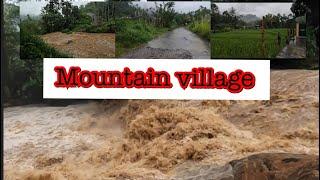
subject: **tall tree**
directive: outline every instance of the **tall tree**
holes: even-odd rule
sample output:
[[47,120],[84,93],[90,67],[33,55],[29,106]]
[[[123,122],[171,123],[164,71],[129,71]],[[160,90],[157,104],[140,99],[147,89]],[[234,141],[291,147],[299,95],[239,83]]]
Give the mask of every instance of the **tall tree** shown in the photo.
[[43,25],[45,32],[52,32],[61,30],[63,26],[63,17],[61,13],[60,12],[60,5],[59,0],[50,0],[48,4],[42,9],[42,14],[41,12]]

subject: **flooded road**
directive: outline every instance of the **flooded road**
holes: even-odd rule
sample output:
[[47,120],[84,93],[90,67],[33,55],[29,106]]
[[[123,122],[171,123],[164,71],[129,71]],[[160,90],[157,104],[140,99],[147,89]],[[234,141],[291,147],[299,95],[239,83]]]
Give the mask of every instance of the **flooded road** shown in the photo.
[[144,47],[137,49],[130,53],[125,56],[131,58],[162,58],[177,59],[181,58],[190,59],[210,59],[210,47],[209,42],[202,39],[197,35],[183,27],[180,27],[164,34],[157,38],[147,43]]

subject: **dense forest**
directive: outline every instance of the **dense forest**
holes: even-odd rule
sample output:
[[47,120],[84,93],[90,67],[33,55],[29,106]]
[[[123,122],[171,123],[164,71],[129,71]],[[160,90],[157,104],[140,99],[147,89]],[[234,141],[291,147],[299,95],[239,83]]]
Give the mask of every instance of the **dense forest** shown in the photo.
[[148,42],[156,36],[162,33],[180,26],[186,26],[192,31],[209,40],[210,32],[210,16],[211,10],[201,6],[198,10],[186,13],[176,12],[174,8],[176,4],[173,2],[148,2],[151,3],[155,3],[153,8],[144,9],[139,6],[135,3],[131,2],[117,2],[116,7],[116,32],[117,42],[116,40],[117,54],[118,56],[122,54],[132,48],[144,43]]

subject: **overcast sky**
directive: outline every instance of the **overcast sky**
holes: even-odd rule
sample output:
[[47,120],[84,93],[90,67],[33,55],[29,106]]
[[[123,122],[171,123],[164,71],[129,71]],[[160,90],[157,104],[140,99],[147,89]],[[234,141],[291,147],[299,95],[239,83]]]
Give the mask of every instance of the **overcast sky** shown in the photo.
[[[211,9],[210,1],[201,1],[197,2],[193,1],[185,2],[181,2],[175,1],[175,5],[174,7],[175,11],[185,13],[187,13],[191,11],[194,11],[200,8],[200,6],[206,7],[207,9]],[[139,6],[143,8],[146,8],[155,7],[155,2],[146,2],[146,0],[142,0],[139,2],[133,2],[133,4],[137,4]],[[162,3],[162,1],[159,1],[158,4]]]
[[[48,1],[42,0],[29,0],[25,1],[21,1],[20,4],[20,15],[24,16],[29,14],[30,15],[40,15],[42,7],[43,8],[47,3],[48,5]],[[71,4],[76,5],[78,6],[87,4],[90,1],[88,0],[75,0],[71,2],[73,3]]]
[[[41,10],[48,2],[49,1],[41,0],[29,0],[25,1],[21,1],[20,4],[20,14],[21,16],[30,15],[40,15],[41,11]],[[199,9],[201,5],[209,9],[210,9],[210,2],[208,1],[206,2],[175,2],[175,6],[174,9],[178,12],[185,12],[185,13]],[[153,2],[146,2],[146,0],[142,0],[141,2],[133,2],[133,4],[137,4],[139,6],[143,8],[146,8],[155,7],[155,3]],[[84,5],[93,0],[74,0],[74,1],[71,2],[75,5]],[[100,0],[94,0],[95,1],[102,1]],[[157,3],[161,3],[163,2],[159,2]]]
[[263,16],[269,13],[273,14],[277,14],[280,13],[281,15],[284,14],[288,15],[288,14],[292,13],[290,9],[292,4],[293,3],[215,3],[218,7],[220,12],[231,9],[231,7],[235,7],[233,8],[236,9],[236,13],[240,15],[241,14],[253,14],[261,18]]

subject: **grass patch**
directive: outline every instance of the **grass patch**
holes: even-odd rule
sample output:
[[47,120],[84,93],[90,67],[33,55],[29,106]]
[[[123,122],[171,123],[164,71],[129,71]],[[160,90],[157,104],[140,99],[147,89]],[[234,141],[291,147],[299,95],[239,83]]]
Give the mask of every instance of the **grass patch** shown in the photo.
[[[261,34],[260,30],[236,30],[228,32],[218,33],[213,33],[211,36],[211,57],[214,58],[275,58],[281,50],[286,44],[287,29],[266,29],[265,34],[265,54],[262,53],[261,43],[262,44],[261,38]],[[279,31],[281,38],[281,44],[279,48],[277,41],[277,35]]]
[[210,22],[208,21],[203,21],[201,22],[197,21],[192,23],[188,26],[189,30],[190,30],[205,39],[210,40]]
[[133,20],[118,20],[116,23],[116,57],[118,57],[124,54],[129,51],[129,50],[147,42],[153,39],[157,36],[169,30],[168,28],[159,28],[144,22],[145,21]]

